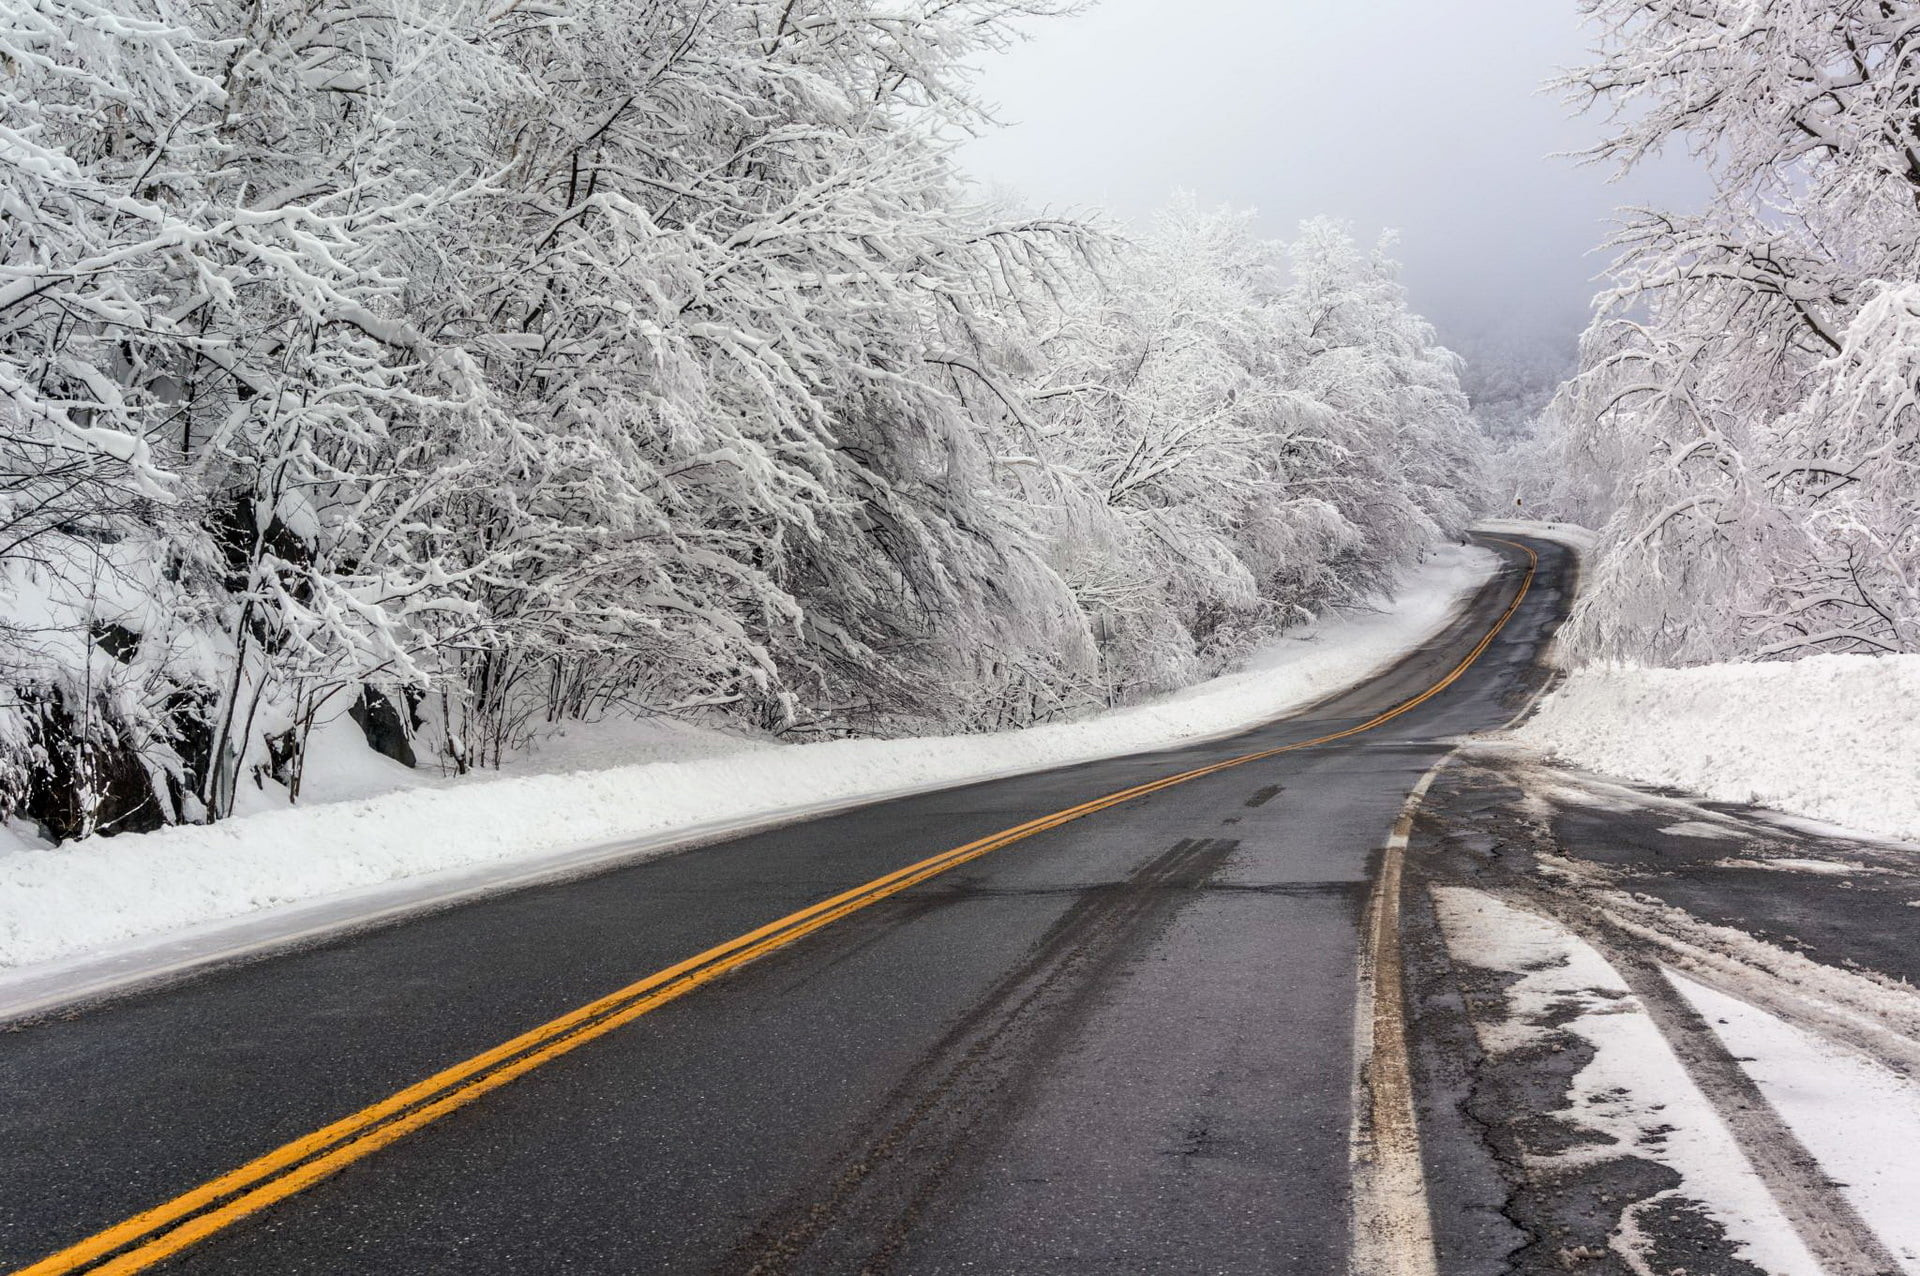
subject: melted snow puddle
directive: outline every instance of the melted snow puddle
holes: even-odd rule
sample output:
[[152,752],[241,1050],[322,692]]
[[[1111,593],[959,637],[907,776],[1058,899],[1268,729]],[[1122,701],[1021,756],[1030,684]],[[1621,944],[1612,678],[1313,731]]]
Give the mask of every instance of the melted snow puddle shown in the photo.
[[1907,1272],[1920,1276],[1920,1159],[1920,1085],[1744,1002],[1703,986],[1669,969],[1664,976],[1703,1018],[1768,1099]]
[[[1821,1271],[1707,1099],[1703,1096],[1628,986],[1597,951],[1559,924],[1469,888],[1434,887],[1433,898],[1452,956],[1468,965],[1521,976],[1506,992],[1511,1017],[1503,1024],[1475,1024],[1483,1047],[1493,1056],[1510,1052],[1556,1029],[1573,1032],[1593,1046],[1594,1058],[1573,1080],[1563,1118],[1678,1173],[1683,1181],[1674,1193],[1698,1202],[1719,1223],[1744,1259],[1774,1276],[1820,1276]],[[1645,1270],[1631,1213],[1611,1241],[1629,1267]],[[1561,1157],[1593,1156],[1593,1150],[1572,1150]],[[1618,1155],[1611,1147],[1597,1154]]]

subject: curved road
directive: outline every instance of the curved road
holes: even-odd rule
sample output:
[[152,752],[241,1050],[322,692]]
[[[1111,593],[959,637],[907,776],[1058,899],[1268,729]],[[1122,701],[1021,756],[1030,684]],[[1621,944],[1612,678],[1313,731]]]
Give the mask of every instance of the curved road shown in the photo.
[[[1338,1272],[1349,1253],[1355,994],[1366,904],[1384,841],[1409,790],[1458,735],[1503,725],[1540,685],[1537,656],[1563,614],[1571,562],[1556,544],[1495,542],[1505,567],[1442,636],[1367,684],[1243,737],[901,799],[480,903],[244,966],[0,1037],[0,1270],[263,1273],[642,1272]],[[899,869],[1037,820],[1020,839],[844,909],[804,911]],[[1458,679],[1406,711],[1352,733],[1442,682],[1510,610],[1532,550],[1538,572],[1497,637]],[[1102,806],[1103,796],[1273,749],[1287,749]],[[596,1007],[596,999],[718,945],[720,955]],[[770,952],[727,943],[798,911]],[[483,1052],[585,1006],[586,1010],[505,1053]],[[479,1055],[472,1067],[403,1095],[407,1087]],[[353,1113],[348,1126],[285,1149]],[[170,1211],[110,1230],[163,1202]]]

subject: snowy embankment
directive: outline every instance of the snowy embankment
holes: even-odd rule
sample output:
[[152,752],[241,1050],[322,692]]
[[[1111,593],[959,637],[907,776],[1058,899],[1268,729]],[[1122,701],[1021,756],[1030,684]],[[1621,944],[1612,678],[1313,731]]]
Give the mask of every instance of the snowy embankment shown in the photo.
[[1582,768],[1699,793],[1712,799],[1751,803],[1885,837],[1920,841],[1920,655],[1833,655],[1782,663],[1717,665],[1680,669],[1603,665],[1574,670],[1517,732],[1517,738]]
[[1444,627],[1460,602],[1490,578],[1498,559],[1486,549],[1445,546],[1409,575],[1399,595],[1381,610],[1338,617],[1289,633],[1230,674],[1154,701],[1076,722],[989,735],[838,741],[791,746],[745,741],[716,754],[709,734],[697,756],[580,771],[431,782],[369,798],[259,812],[216,823],[0,853],[0,967],[45,962],[191,926],[480,864],[522,862],[573,848],[638,839],[1165,747],[1252,727],[1322,698],[1412,651]]

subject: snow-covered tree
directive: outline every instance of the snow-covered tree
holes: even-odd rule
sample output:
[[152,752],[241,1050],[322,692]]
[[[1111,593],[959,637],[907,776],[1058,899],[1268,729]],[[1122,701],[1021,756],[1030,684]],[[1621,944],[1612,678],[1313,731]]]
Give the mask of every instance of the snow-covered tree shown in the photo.
[[1452,363],[1407,309],[1389,267],[1329,226],[1309,226],[1291,253],[1253,237],[1247,218],[1177,205],[1142,242],[970,205],[950,162],[951,138],[981,123],[963,69],[1041,0],[770,0],[718,6],[698,0],[375,0],[346,9],[269,0],[36,0],[0,15],[0,579],[0,814],[24,813],[62,837],[228,815],[255,791],[298,799],[313,728],[351,709],[384,747],[459,769],[494,764],[553,721],[608,712],[700,713],[793,734],[1016,725],[1134,697],[1214,671],[1280,623],[1372,592],[1461,514],[1473,463]]
[[1913,649],[1920,644],[1920,531],[1912,512],[1920,483],[1920,420],[1914,413],[1920,279],[1920,136],[1915,127],[1920,7],[1897,0],[1793,0],[1762,6],[1725,0],[1590,0],[1584,7],[1604,32],[1603,60],[1565,81],[1580,102],[1618,108],[1595,157],[1629,167],[1665,146],[1685,146],[1716,174],[1716,194],[1706,211],[1689,215],[1641,209],[1621,228],[1614,286],[1584,344],[1582,377],[1562,395],[1544,462],[1568,469],[1559,501],[1608,517],[1605,554],[1574,634],[1590,651],[1676,661]]
[[1530,436],[1562,383],[1576,371],[1575,342],[1546,329],[1498,328],[1487,326],[1465,334],[1450,334],[1450,344],[1465,362],[1460,381],[1483,433],[1501,445]]
[[636,0],[580,7],[563,23],[527,23],[494,36],[494,46],[538,88],[496,131],[505,173],[474,253],[433,302],[435,334],[458,341],[485,370],[527,451],[501,486],[463,504],[464,540],[513,559],[482,591],[491,631],[459,647],[465,711],[448,725],[456,755],[479,743],[496,756],[530,706],[550,715],[583,698],[635,698],[671,710],[722,707],[782,731],[850,721],[877,705],[908,712],[929,680],[928,657],[939,631],[975,629],[1008,589],[1010,531],[980,499],[985,462],[980,431],[945,385],[943,311],[995,291],[1001,242],[1072,238],[1071,227],[991,224],[963,208],[936,126],[973,120],[956,73],[961,58],[1005,38],[1004,21],[1023,6],[994,2],[932,5],[922,15],[869,4],[732,5]]
[[[1472,501],[1480,458],[1452,360],[1409,309],[1385,256],[1363,254],[1334,222],[1308,223],[1292,246],[1257,239],[1248,213],[1203,210],[1183,197],[1136,240],[1119,242],[1100,262],[1097,274],[1037,336],[1021,413],[1005,413],[998,469],[1084,616],[1086,643],[1069,649],[1095,663],[1060,663],[1042,703],[1060,703],[1079,693],[1109,704],[1212,674],[1283,625],[1382,589],[1437,536],[1459,528]],[[1045,684],[1048,675],[1028,669],[1025,679]]]
[[[367,176],[293,198],[281,178],[314,182],[313,160],[350,153],[365,129],[332,104],[369,98],[371,37],[348,40],[324,17],[245,6],[102,6],[52,0],[9,10],[0,34],[0,60],[7,68],[0,205],[9,232],[0,253],[0,380],[6,391],[3,468],[17,477],[7,511],[15,530],[0,558],[13,604],[11,790],[38,789],[49,823],[86,832],[99,820],[170,818],[226,809],[240,757],[229,732],[245,685],[260,681],[249,647],[356,643],[366,638],[367,580],[345,579],[320,564],[326,510],[385,424],[386,403],[400,390],[374,310],[393,286],[371,259],[376,242],[422,199]],[[369,9],[359,16],[375,32],[391,26]]]

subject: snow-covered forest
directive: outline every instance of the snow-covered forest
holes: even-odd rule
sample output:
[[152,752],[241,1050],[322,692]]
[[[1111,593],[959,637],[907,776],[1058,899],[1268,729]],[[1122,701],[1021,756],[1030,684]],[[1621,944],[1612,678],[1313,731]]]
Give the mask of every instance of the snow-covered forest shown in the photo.
[[1920,6],[1900,0],[1784,0],[1762,6],[1728,0],[1586,0],[1582,7],[1602,30],[1602,59],[1563,82],[1577,104],[1612,115],[1594,160],[1630,169],[1663,149],[1684,149],[1714,175],[1714,197],[1701,213],[1637,209],[1621,227],[1612,286],[1583,342],[1581,374],[1560,392],[1540,432],[1515,460],[1521,496],[1532,510],[1605,529],[1596,572],[1571,632],[1578,651],[1671,664],[1920,650],[1920,135]]
[[[1392,263],[1326,221],[1268,243],[1243,215],[1179,201],[1149,227],[1125,228],[977,205],[951,157],[955,139],[985,123],[966,71],[1044,1],[377,0],[353,6],[226,0],[26,0],[0,21],[0,809],[60,838],[221,818],[245,785],[298,798],[309,731],[348,710],[383,752],[454,772],[495,765],[553,722],[617,712],[699,715],[799,737],[1018,726],[1128,701],[1217,672],[1276,629],[1377,590],[1478,509],[1479,444],[1451,357],[1406,303]],[[1913,579],[1896,600],[1876,545],[1912,455],[1875,444],[1909,315],[1899,291],[1860,286],[1859,228],[1889,216],[1893,144],[1821,107],[1804,114],[1833,138],[1834,191],[1779,187],[1852,233],[1845,269],[1760,245],[1750,225],[1672,227],[1637,256],[1647,270],[1710,239],[1773,264],[1701,270],[1636,346],[1594,336],[1587,399],[1624,374],[1679,385],[1687,333],[1720,327],[1727,393],[1774,397],[1803,363],[1860,427],[1796,471],[1696,449],[1666,483],[1732,509],[1808,564],[1781,610],[1871,641],[1912,634]],[[1692,388],[1621,400],[1642,433],[1669,432]],[[1782,522],[1758,512],[1780,494],[1852,514]],[[1654,114],[1614,149],[1686,122]],[[1675,499],[1648,483],[1634,510]],[[1755,65],[1795,65],[1755,46]]]
[[1463,360],[1461,380],[1477,422],[1496,447],[1494,461],[1499,461],[1506,443],[1530,436],[1561,384],[1576,371],[1572,346],[1549,332],[1539,331],[1523,335],[1510,331],[1449,335],[1448,344]]

